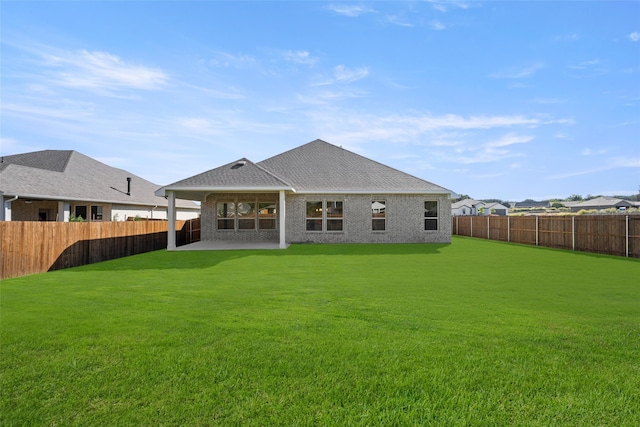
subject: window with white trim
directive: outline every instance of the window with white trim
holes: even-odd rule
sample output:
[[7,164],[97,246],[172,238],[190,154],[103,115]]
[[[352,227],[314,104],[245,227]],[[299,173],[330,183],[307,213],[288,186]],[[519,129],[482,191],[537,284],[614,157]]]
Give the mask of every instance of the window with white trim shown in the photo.
[[306,201],[305,227],[306,231],[313,232],[341,232],[344,228],[344,201]]
[[220,230],[235,230],[235,203],[231,202],[218,202],[217,205],[217,228]]
[[277,212],[276,203],[272,202],[273,203],[258,203],[258,228],[261,230],[276,230],[276,216]]
[[438,231],[438,201],[424,201],[424,230],[429,231]]
[[256,228],[257,213],[255,208],[256,204],[251,202],[238,202],[237,205],[238,229],[241,230],[255,230]]
[[372,219],[372,231],[386,231],[386,201],[382,200],[374,200],[371,205]]

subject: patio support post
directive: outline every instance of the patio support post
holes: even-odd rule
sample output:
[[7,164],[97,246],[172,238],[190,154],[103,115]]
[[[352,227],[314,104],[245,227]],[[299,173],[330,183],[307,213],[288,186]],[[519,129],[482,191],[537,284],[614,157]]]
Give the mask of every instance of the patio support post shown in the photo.
[[285,191],[280,189],[279,194],[279,227],[280,225],[279,234],[279,249],[286,249],[286,244],[285,233],[286,227],[285,220],[286,216],[285,213]]
[[175,195],[173,191],[167,191],[168,199],[167,211],[168,225],[167,250],[176,250],[176,218],[175,199]]

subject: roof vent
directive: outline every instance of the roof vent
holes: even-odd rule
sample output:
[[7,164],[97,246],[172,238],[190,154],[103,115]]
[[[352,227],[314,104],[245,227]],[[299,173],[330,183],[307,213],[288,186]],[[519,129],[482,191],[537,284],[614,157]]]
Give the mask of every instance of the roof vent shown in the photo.
[[244,160],[238,160],[232,167],[232,169],[237,169],[245,165],[246,163],[246,161]]

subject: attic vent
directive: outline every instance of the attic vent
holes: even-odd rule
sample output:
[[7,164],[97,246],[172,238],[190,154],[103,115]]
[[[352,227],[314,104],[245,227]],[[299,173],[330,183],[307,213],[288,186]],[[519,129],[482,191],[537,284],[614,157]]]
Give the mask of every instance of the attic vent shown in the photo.
[[246,163],[246,161],[245,160],[241,160],[237,162],[232,166],[232,169],[237,169],[245,165]]

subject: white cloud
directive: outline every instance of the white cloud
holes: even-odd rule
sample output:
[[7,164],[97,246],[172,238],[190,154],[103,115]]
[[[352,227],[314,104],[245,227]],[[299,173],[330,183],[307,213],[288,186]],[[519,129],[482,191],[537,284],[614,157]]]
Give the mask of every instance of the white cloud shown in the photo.
[[334,68],[332,77],[320,77],[311,85],[316,86],[320,86],[329,85],[337,83],[349,83],[368,77],[369,71],[367,67],[349,68],[343,65],[339,65]]
[[504,147],[509,146],[515,144],[527,143],[534,139],[534,136],[523,135],[519,135],[512,133],[508,133],[498,140],[485,144],[485,148],[489,148]]
[[208,63],[213,66],[227,68],[245,68],[249,67],[254,66],[256,62],[255,58],[245,54],[233,54],[225,52],[217,52],[214,57],[209,60]]
[[433,30],[439,31],[442,30],[446,29],[446,25],[439,21],[435,20],[434,20],[429,23],[429,27]]
[[311,56],[310,52],[304,51],[286,51],[283,55],[285,60],[299,64],[306,65],[313,65],[318,62],[318,58]]
[[126,88],[150,90],[159,89],[167,84],[169,76],[161,70],[127,63],[117,56],[106,52],[81,50],[74,52],[64,52],[57,54],[50,54],[44,55],[48,65],[62,70],[57,75],[58,83],[67,86],[111,90],[121,88]]
[[490,77],[494,78],[503,79],[515,79],[528,78],[533,76],[539,71],[545,68],[544,64],[540,62],[539,62],[521,67],[514,67],[504,70],[497,72],[491,74]]
[[640,32],[636,31],[629,34],[629,39],[634,42],[636,42],[640,41]]
[[606,149],[594,150],[590,148],[586,148],[582,150],[581,154],[582,156],[586,156],[601,155],[606,153],[607,151]]
[[344,4],[340,5],[338,4],[331,4],[326,7],[326,9],[343,16],[352,17],[357,17],[363,14],[368,13],[372,13],[376,12],[375,10],[363,5],[348,5]]

